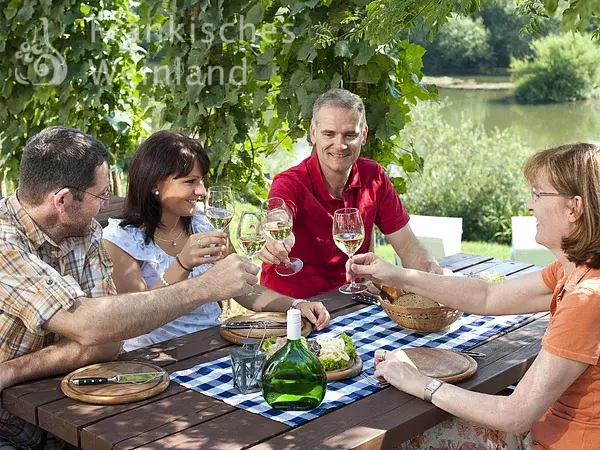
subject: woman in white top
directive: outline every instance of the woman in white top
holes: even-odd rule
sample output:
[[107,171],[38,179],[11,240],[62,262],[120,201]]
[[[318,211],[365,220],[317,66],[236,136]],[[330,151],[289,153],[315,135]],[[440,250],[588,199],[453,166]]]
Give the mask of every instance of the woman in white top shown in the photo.
[[[129,185],[121,219],[111,219],[103,234],[105,247],[114,262],[113,278],[119,293],[143,291],[160,288],[196,276],[200,276],[221,259],[234,251],[225,233],[215,231],[197,207],[197,200],[206,194],[203,180],[210,167],[209,159],[204,149],[197,141],[181,134],[169,131],[160,131],[152,135],[138,148],[132,160],[129,172]],[[127,351],[164,341],[219,324],[220,305],[216,302],[206,304],[152,332],[126,341],[123,348]],[[324,329],[329,324],[329,314],[322,303],[296,301],[259,286],[255,289],[260,295],[235,298],[244,307],[257,311],[285,311],[294,304],[317,329]]]

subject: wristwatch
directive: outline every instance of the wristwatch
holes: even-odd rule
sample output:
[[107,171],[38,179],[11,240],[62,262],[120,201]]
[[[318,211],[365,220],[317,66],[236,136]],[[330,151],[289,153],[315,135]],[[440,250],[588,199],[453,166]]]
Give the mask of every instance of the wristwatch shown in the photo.
[[435,392],[442,386],[443,382],[439,380],[435,379],[431,379],[433,380],[429,381],[425,388],[424,393],[424,399],[425,401],[432,402],[432,397]]
[[303,304],[301,303],[305,303],[309,302],[307,300],[299,299],[295,299],[292,303],[290,308],[293,309],[298,309],[298,305]]

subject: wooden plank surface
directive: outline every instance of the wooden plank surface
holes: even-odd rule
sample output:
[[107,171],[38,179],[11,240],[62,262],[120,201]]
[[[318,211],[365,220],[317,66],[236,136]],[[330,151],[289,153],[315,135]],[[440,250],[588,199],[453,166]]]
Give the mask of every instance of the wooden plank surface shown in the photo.
[[[121,424],[120,414],[126,411],[130,411],[152,402],[152,398],[146,401],[122,405],[117,409],[99,407],[88,405],[61,396],[57,400],[37,406],[39,425],[48,431],[74,445],[81,445],[77,440],[79,435],[89,426],[107,420],[108,428]],[[224,343],[221,348],[205,351],[206,347],[198,350],[199,341],[191,340],[176,349],[192,356],[182,360],[163,366],[170,373],[177,371],[187,369],[201,363],[220,358],[229,354],[228,348],[230,344],[218,335],[213,339],[220,339]],[[365,306],[351,301],[346,301],[346,305],[351,305],[344,309],[338,309],[332,313],[332,317],[360,309]],[[172,383],[168,390],[163,395],[153,398],[158,399],[182,392],[186,389],[179,385]],[[258,424],[252,425],[262,428],[272,420],[257,416],[259,420]],[[181,405],[191,411],[195,408],[195,403],[191,400]],[[122,430],[131,438],[137,435],[133,429]],[[154,440],[153,434],[148,434],[144,437],[138,438],[138,442],[145,438]],[[121,441],[111,442],[112,446]],[[114,436],[108,436],[105,438],[110,440]],[[180,388],[174,392],[174,386]],[[196,348],[195,351],[186,347]],[[198,333],[203,333],[210,330],[205,330]],[[228,411],[221,411],[222,415]],[[211,346],[210,342],[204,344]],[[253,422],[253,417],[249,422]]]
[[81,431],[81,445],[85,448],[92,448],[100,450],[113,448],[114,445],[120,448],[131,448],[149,443],[191,427],[205,422],[221,415],[232,412],[237,409],[219,400],[213,399],[192,390],[187,390],[178,394],[109,418],[87,427]]
[[[257,450],[283,449],[360,448],[390,448],[429,428],[445,418],[447,414],[433,405],[403,393],[391,386],[381,391],[312,421],[300,427],[252,447]],[[478,359],[479,368],[475,376],[458,385],[467,389],[487,393],[497,393],[505,387],[521,378],[539,351],[541,336],[547,325],[547,318],[532,323],[506,336],[490,342],[476,349],[486,354],[486,358]],[[534,340],[531,344],[523,345],[523,343]]]
[[[162,343],[121,355],[118,359],[145,361],[164,367],[182,361],[228,347],[232,344],[222,338],[217,326]],[[3,393],[3,408],[34,424],[38,424],[37,409],[48,404],[65,398],[59,386],[62,376],[49,379],[35,381],[7,389]],[[365,306],[351,300],[352,297],[336,292],[329,295],[325,294],[316,298],[325,302],[333,318],[341,314],[346,314]]]
[[[361,422],[350,420],[356,414],[352,405],[341,408],[290,432],[290,427],[263,417],[239,410],[173,383],[161,396],[146,401],[113,407],[86,405],[65,398],[57,387],[60,377],[29,383],[3,391],[3,404],[6,409],[33,423],[39,423],[43,428],[75,445],[96,449],[123,448],[154,448],[175,447],[196,448],[244,448],[266,442],[277,441],[277,435],[288,445],[294,434],[304,429],[311,430],[314,422],[329,430],[328,421],[335,417],[342,425],[338,427],[345,439],[362,428]],[[212,328],[145,349],[122,355],[122,359],[132,359],[151,362],[164,367],[171,373],[228,354],[229,343],[221,338],[217,328]],[[525,270],[529,271],[533,268],[528,264],[463,254],[457,254],[439,262],[452,270],[495,271],[509,275]],[[391,388],[355,403],[382,408],[378,416],[390,415],[400,405],[415,400],[401,393],[395,393]],[[334,317],[366,307],[352,301],[351,297],[335,291],[315,298],[324,302]],[[341,448],[334,435],[322,432],[310,442],[319,442],[327,448]],[[429,420],[440,420],[440,412],[435,408],[407,420],[425,424]],[[390,433],[372,435],[366,440],[347,440],[354,446],[369,446],[368,441],[378,442]],[[503,380],[509,375],[499,371],[499,390],[511,383]],[[493,372],[494,356],[487,355],[485,365]],[[229,436],[221,430],[230,430]],[[485,345],[495,345],[493,341]]]

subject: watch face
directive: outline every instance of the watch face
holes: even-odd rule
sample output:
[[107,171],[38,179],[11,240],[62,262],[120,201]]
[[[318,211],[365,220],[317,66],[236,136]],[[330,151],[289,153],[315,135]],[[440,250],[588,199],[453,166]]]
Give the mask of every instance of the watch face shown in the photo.
[[442,382],[436,379],[434,379],[429,382],[428,383],[425,389],[424,396],[424,400],[431,402],[433,393],[442,385]]

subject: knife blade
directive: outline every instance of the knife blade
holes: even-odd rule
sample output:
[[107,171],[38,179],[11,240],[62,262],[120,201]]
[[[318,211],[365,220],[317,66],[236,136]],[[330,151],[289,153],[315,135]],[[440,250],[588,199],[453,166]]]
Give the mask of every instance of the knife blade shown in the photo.
[[163,376],[166,372],[160,372],[134,373],[116,375],[112,377],[84,377],[71,379],[71,382],[76,385],[94,385],[110,383],[124,384],[127,383],[140,384],[149,382]]
[[220,328],[229,329],[246,329],[250,328],[265,329],[263,328],[272,329],[283,329],[287,328],[287,322],[265,321],[241,321],[239,322],[231,322],[222,324]]

